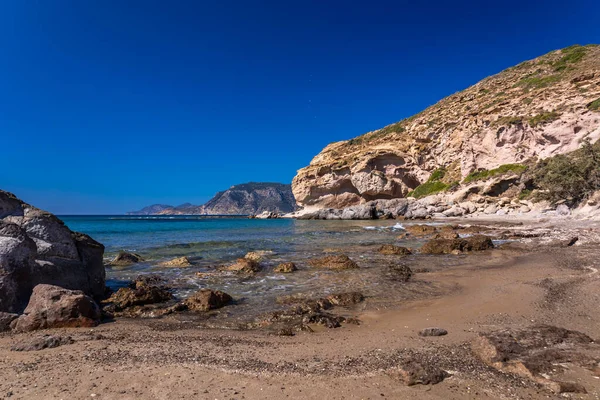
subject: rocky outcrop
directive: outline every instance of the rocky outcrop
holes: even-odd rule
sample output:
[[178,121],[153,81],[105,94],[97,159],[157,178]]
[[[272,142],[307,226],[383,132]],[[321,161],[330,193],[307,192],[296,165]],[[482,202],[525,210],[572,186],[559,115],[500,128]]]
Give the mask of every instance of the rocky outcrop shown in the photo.
[[335,270],[339,270],[354,269],[358,268],[358,265],[346,255],[331,255],[326,257],[317,258],[309,260],[309,264],[314,267]]
[[410,255],[411,251],[407,248],[405,247],[388,244],[386,244],[381,246],[378,250],[379,253],[386,255]]
[[111,261],[109,265],[114,266],[121,266],[119,267],[127,266],[141,262],[145,261],[143,257],[138,254],[124,251],[120,251]]
[[284,262],[286,263],[281,263],[277,265],[274,269],[274,272],[279,273],[291,273],[297,270],[295,263],[291,262]]
[[200,311],[204,312],[223,307],[232,301],[232,297],[228,294],[218,290],[202,289],[195,293],[184,301],[184,303],[190,311]]
[[175,207],[165,207],[158,205],[147,207],[139,211],[128,212],[127,215],[260,215],[260,218],[276,218],[281,214],[295,211],[297,207],[290,184],[272,183],[263,183],[252,182],[243,184],[235,185],[224,191],[217,193],[213,198],[203,205],[197,206],[188,203]]
[[176,258],[160,263],[159,265],[164,267],[183,268],[189,267],[193,265],[192,264],[188,257],[184,256]]
[[69,289],[80,290],[91,296],[99,298],[105,293],[105,272],[103,264],[104,246],[82,233],[73,232],[56,216],[26,204],[8,192],[0,191],[0,311],[11,312],[20,312],[24,309],[35,286],[39,284],[53,284]]
[[69,290],[53,285],[40,284],[34,288],[29,303],[21,316],[12,322],[11,326],[14,331],[31,331],[40,329],[70,327],[90,327],[95,326],[100,322],[101,313],[99,308],[92,298],[77,290]]
[[481,251],[495,247],[494,246],[492,241],[489,237],[482,235],[476,235],[465,238],[447,239],[441,238],[437,239],[433,239],[425,243],[421,248],[421,253],[426,254],[449,254],[473,251]]
[[[412,117],[350,140],[330,144],[314,157],[309,166],[299,170],[292,184],[294,196],[301,206],[340,209],[379,199],[405,198],[413,190],[430,179],[435,170],[443,166],[447,172],[442,184],[449,186],[464,179],[468,174],[481,169],[489,170],[505,164],[522,163],[530,159],[541,159],[575,150],[585,138],[595,142],[600,136],[600,110],[589,105],[600,98],[600,46],[591,45],[566,48],[520,64],[488,78],[461,92],[452,95]],[[461,210],[455,209],[448,213],[460,217]],[[421,217],[421,213],[414,213],[413,217]]]

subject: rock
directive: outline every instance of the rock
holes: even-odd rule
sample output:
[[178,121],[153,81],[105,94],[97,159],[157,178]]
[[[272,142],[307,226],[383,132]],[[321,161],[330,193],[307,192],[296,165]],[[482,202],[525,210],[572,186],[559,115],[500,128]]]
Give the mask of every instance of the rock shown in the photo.
[[256,251],[248,252],[244,257],[245,259],[252,260],[258,262],[262,261],[268,256],[274,254],[274,252],[270,250],[258,250],[260,251]]
[[279,273],[290,273],[296,271],[297,269],[296,265],[292,262],[284,262],[286,263],[281,263],[277,266],[275,267],[274,272]]
[[105,286],[105,270],[103,264],[104,247],[86,235],[69,230],[62,221],[53,215],[26,204],[8,192],[0,191],[0,277],[0,311],[15,313],[22,312],[28,302],[34,287],[38,284],[52,284],[75,290],[81,290],[91,296],[99,298],[103,295]]
[[339,293],[330,295],[326,299],[334,305],[339,306],[348,306],[358,304],[364,300],[364,295],[359,292],[348,292],[346,293]]
[[433,385],[442,382],[448,375],[448,373],[441,369],[431,364],[412,360],[403,361],[403,362],[389,374],[398,379],[407,386],[411,386],[419,384],[426,385]]
[[204,312],[223,307],[232,301],[232,297],[226,293],[217,290],[205,289],[200,290],[185,300],[184,302],[188,309],[192,311],[202,311]]
[[240,273],[249,274],[253,274],[261,270],[261,266],[257,261],[250,259],[244,258],[240,258],[233,264],[224,268],[225,271],[230,271]]
[[425,243],[421,248],[421,253],[426,254],[451,254],[459,252],[474,251],[480,251],[492,248],[494,247],[492,240],[488,237],[483,235],[475,235],[467,238],[449,239],[433,239]]
[[488,206],[487,206],[484,211],[485,214],[495,214],[497,213],[499,209],[497,205],[496,204],[492,204]]
[[523,205],[519,208],[519,212],[522,213],[529,213],[531,211],[530,207],[527,206],[527,205]]
[[404,282],[408,281],[412,275],[412,270],[406,265],[401,264],[399,265],[392,265],[388,266],[388,274],[392,280]]
[[309,260],[309,264],[314,267],[331,269],[334,270],[338,270],[355,269],[359,266],[352,260],[347,256],[342,254],[340,255],[331,255],[320,258],[313,259]]
[[11,325],[12,329],[16,331],[31,331],[39,329],[70,327],[92,327],[97,325],[100,321],[101,313],[99,308],[92,298],[86,295],[81,291],[68,290],[57,286],[52,285],[40,284],[34,288],[29,303],[21,316],[13,321]]
[[485,363],[503,372],[515,374],[534,381],[556,392],[575,390],[582,391],[581,387],[566,383],[562,383],[552,379],[551,375],[558,373],[563,367],[559,366],[569,363],[582,367],[590,368],[598,363],[600,359],[600,347],[588,336],[579,332],[557,327],[545,325],[540,325],[521,329],[505,329],[479,335],[471,344],[472,351]]
[[430,225],[409,225],[404,228],[406,232],[413,236],[417,237],[421,237],[428,236],[435,234],[437,231],[435,227]]
[[358,206],[349,207],[342,210],[341,219],[348,220],[368,220],[377,218],[377,213],[376,208],[372,205],[356,205]]
[[408,255],[412,254],[410,250],[405,247],[397,246],[389,244],[386,244],[381,246],[378,250],[379,253],[387,255]]
[[0,312],[0,332],[10,331],[10,326],[13,320],[15,320],[20,315],[12,313]]
[[115,257],[108,265],[115,266],[128,266],[137,263],[145,261],[141,256],[135,253],[131,253],[124,251],[120,251]]
[[567,216],[571,214],[571,211],[569,207],[565,204],[561,204],[556,207],[556,215],[563,216]]
[[64,336],[44,335],[44,336],[32,339],[28,341],[16,344],[10,348],[13,351],[37,351],[49,348],[53,348],[58,347],[64,345],[73,344],[75,341],[69,336]]
[[159,265],[165,267],[170,267],[181,268],[188,267],[192,266],[192,264],[188,258],[188,257],[183,256],[181,257],[175,258],[171,260],[160,263]]
[[102,303],[110,304],[110,307],[106,308],[109,311],[121,311],[131,307],[166,302],[172,299],[173,295],[167,288],[163,286],[164,280],[158,276],[152,275],[138,277],[129,287],[121,288],[114,293],[106,300]]
[[459,206],[454,205],[456,206],[453,206],[449,209],[442,212],[443,215],[447,217],[456,217],[466,215],[467,211]]
[[259,214],[251,216],[250,218],[261,219],[276,219],[280,218],[280,215],[276,212],[268,211],[266,210]]
[[443,336],[448,334],[447,330],[440,328],[435,327],[432,327],[423,329],[419,332],[419,336],[425,337],[434,336]]

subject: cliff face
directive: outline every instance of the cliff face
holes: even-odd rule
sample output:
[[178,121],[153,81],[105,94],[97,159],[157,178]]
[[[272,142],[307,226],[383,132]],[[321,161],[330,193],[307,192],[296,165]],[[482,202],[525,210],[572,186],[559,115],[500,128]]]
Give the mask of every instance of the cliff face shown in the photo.
[[306,167],[299,170],[291,186],[298,205],[341,208],[373,200],[405,197],[410,191],[428,180],[433,171],[441,167],[445,167],[447,180],[459,182],[471,172],[482,169],[492,169],[504,164],[518,163],[533,159],[541,159],[575,150],[585,138],[594,143],[600,135],[600,45],[571,47],[553,52],[508,69],[444,99],[415,116],[347,141],[333,143],[324,148]]
[[203,205],[197,206],[187,203],[181,206],[158,209],[151,206],[135,212],[129,212],[128,215],[200,215],[204,214],[215,215],[242,215],[257,214],[267,211],[279,213],[287,213],[296,210],[296,203],[289,184],[273,183],[259,183],[251,182],[246,184],[235,185],[224,191],[217,193],[213,198]]

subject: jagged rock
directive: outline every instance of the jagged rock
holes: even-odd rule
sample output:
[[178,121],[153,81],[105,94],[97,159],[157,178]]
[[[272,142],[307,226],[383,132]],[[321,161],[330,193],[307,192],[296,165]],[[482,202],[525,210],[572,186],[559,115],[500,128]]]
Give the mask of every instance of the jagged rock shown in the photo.
[[108,265],[115,266],[128,266],[137,263],[146,261],[139,254],[126,252],[127,251],[120,251]]
[[251,274],[258,272],[261,268],[260,264],[256,261],[251,259],[244,258],[240,258],[233,264],[222,268],[226,271],[230,271],[238,273]]
[[563,204],[561,204],[556,207],[556,215],[563,216],[567,216],[571,214],[571,210],[570,209],[567,205]]
[[232,297],[226,293],[217,290],[205,289],[200,290],[185,300],[184,303],[190,311],[200,311],[204,312],[223,307],[232,301]]
[[492,240],[489,237],[481,235],[475,235],[467,238],[447,239],[433,239],[425,243],[421,248],[421,253],[428,254],[449,254],[470,251],[480,251],[492,248],[494,247]]
[[274,272],[279,273],[290,273],[296,271],[297,269],[296,265],[292,262],[286,262],[284,263],[280,263],[276,268],[275,266]]
[[0,311],[11,312],[22,312],[28,302],[34,287],[38,284],[52,284],[75,290],[81,290],[90,295],[98,298],[103,295],[105,286],[105,270],[103,264],[104,247],[86,235],[70,231],[61,220],[53,215],[26,204],[8,192],[0,191],[0,277]]
[[161,263],[158,265],[165,267],[170,267],[181,268],[188,267],[192,266],[192,264],[188,258],[188,257],[183,256],[181,257],[176,258]]
[[341,215],[341,219],[348,220],[363,220],[376,219],[377,215],[376,208],[372,205],[358,205],[356,206],[350,207],[343,209]]
[[280,218],[280,214],[276,213],[278,212],[267,211],[263,211],[262,213],[255,215],[254,215],[249,218],[262,219],[276,219]]
[[0,332],[4,332],[10,330],[10,326],[13,320],[15,320],[20,315],[13,313],[0,312]]
[[443,215],[447,217],[456,217],[466,215],[467,211],[461,207],[457,205],[453,206],[449,209],[442,212]]
[[448,373],[436,366],[428,363],[411,360],[405,360],[400,365],[390,372],[390,375],[396,378],[406,385],[411,386],[419,384],[426,385],[433,385],[442,382],[448,375]]
[[256,251],[249,252],[243,257],[246,259],[252,260],[258,262],[263,261],[267,256],[275,254],[274,253],[274,252],[270,250],[260,250]]
[[152,275],[138,277],[129,287],[120,288],[107,299],[103,302],[110,306],[104,308],[110,312],[117,311],[121,311],[131,307],[140,306],[151,304],[167,302],[173,298],[172,293],[167,288],[163,286],[164,282],[159,276]]
[[24,342],[18,343],[11,347],[11,351],[38,351],[49,348],[53,348],[58,347],[64,345],[72,344],[75,342],[70,336],[66,336],[44,335],[44,336],[32,339]]
[[434,226],[428,225],[409,225],[404,227],[405,231],[411,235],[416,237],[420,237],[427,236],[435,234],[437,230]]
[[33,290],[29,303],[21,316],[11,323],[11,328],[16,331],[30,331],[41,329],[67,327],[90,327],[95,326],[100,322],[101,313],[99,308],[92,298],[86,295],[81,291],[68,290],[57,286],[51,285],[41,284],[36,286]]
[[429,327],[431,328],[426,328],[419,331],[419,336],[425,337],[434,336],[443,336],[448,334],[447,330],[446,330],[442,328],[433,327]]
[[558,373],[563,369],[562,365],[570,363],[582,367],[590,369],[594,368],[600,360],[600,347],[588,336],[580,332],[547,325],[539,325],[521,329],[505,329],[479,335],[471,344],[472,351],[485,363],[501,371],[518,375],[530,379],[547,387],[551,390],[559,393],[565,391],[584,391],[578,384],[557,381],[552,375]]
[[331,255],[323,257],[309,260],[309,264],[314,267],[330,269],[335,270],[340,270],[353,269],[358,268],[358,265],[346,255]]
[[390,244],[386,244],[381,246],[378,250],[379,253],[387,255],[408,255],[412,254],[410,250],[405,247],[392,245]]

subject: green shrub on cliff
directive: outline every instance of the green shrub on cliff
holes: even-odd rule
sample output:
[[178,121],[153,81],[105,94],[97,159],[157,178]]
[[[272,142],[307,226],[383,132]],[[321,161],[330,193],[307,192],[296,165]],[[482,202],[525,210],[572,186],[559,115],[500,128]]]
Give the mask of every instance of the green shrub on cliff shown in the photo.
[[556,120],[560,117],[561,114],[553,111],[551,112],[545,112],[537,115],[533,117],[528,120],[530,126],[533,127],[537,127],[535,126],[546,124]]
[[465,184],[481,180],[486,180],[495,176],[501,175],[509,173],[521,174],[525,171],[527,167],[522,164],[504,164],[495,169],[489,170],[485,170],[475,171],[466,176],[462,183],[466,183]]
[[454,185],[452,183],[448,184],[441,181],[446,175],[446,169],[442,167],[437,169],[433,171],[428,181],[418,186],[412,191],[407,194],[407,197],[411,197],[420,198],[440,192],[448,189]]
[[556,72],[560,72],[566,70],[570,64],[578,63],[585,55],[587,51],[585,47],[578,45],[574,45],[560,50],[563,55],[560,59],[552,64]]
[[599,111],[600,109],[600,98],[587,105],[587,108],[592,111]]

